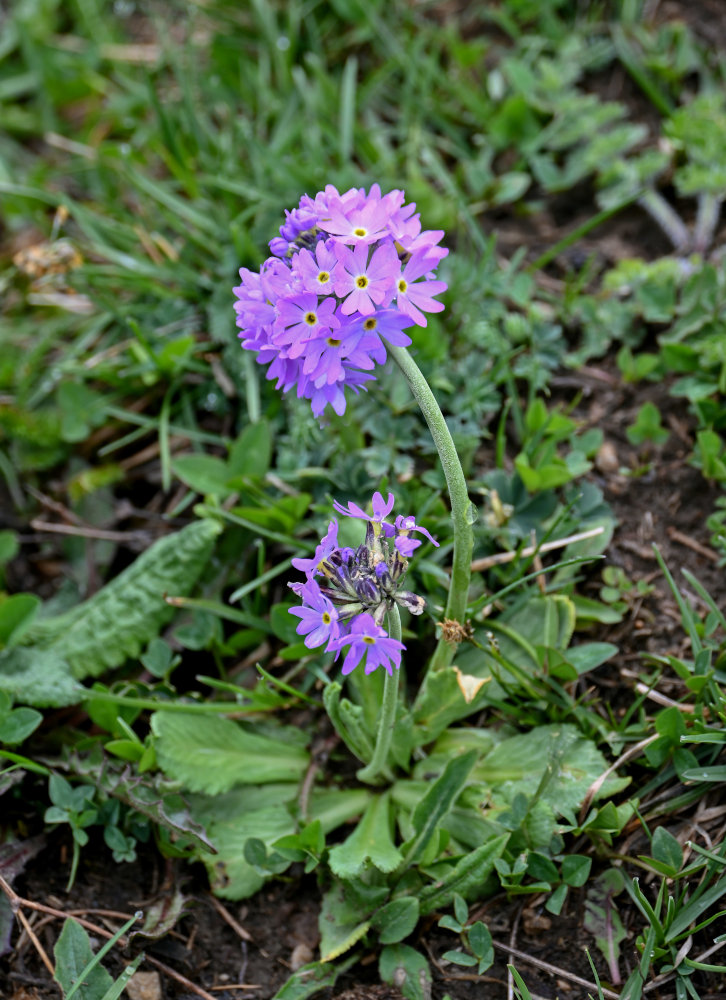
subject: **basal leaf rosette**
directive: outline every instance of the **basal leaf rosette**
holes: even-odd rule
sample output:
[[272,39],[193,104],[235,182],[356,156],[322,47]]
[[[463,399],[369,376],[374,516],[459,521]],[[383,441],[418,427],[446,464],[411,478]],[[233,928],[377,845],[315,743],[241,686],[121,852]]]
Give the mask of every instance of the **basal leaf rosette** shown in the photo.
[[303,195],[297,208],[284,213],[287,219],[269,245],[272,254],[257,272],[240,268],[241,284],[235,288],[238,333],[244,348],[256,352],[258,363],[268,366],[266,377],[285,393],[295,388],[298,397],[309,399],[315,416],[320,416],[329,404],[340,415],[346,408],[345,388],[357,392],[375,378],[374,369],[387,361],[386,345],[405,347],[412,343],[405,330],[413,325],[427,326],[426,312],[440,312],[444,306],[435,298],[448,287],[434,276],[437,266],[448,250],[439,246],[444,231],[423,231],[413,203],[405,204],[404,192],[396,189],[382,196],[379,185],[340,192],[331,184],[313,198]]

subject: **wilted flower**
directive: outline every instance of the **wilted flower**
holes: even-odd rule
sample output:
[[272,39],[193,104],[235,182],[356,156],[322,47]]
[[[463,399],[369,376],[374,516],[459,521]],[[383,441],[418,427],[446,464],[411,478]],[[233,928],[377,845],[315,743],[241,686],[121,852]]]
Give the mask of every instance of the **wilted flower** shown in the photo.
[[295,631],[306,636],[305,643],[310,649],[325,644],[327,649],[340,652],[346,644],[350,647],[344,660],[343,673],[349,673],[367,652],[366,673],[383,664],[390,673],[392,664],[399,667],[402,644],[390,638],[382,626],[387,614],[396,604],[417,616],[423,612],[426,603],[421,597],[402,588],[408,557],[422,542],[409,536],[413,530],[425,535],[434,545],[438,545],[426,529],[416,525],[414,516],[397,516],[392,522],[388,520],[395,502],[393,494],[389,493],[386,501],[378,491],[371,500],[372,515],[351,501],[346,507],[336,501],[334,507],[341,514],[366,521],[365,541],[355,549],[338,545],[338,522],[333,520],[312,559],[294,559],[293,564],[307,575],[306,583],[289,583],[290,588],[302,599],[302,607],[291,608],[291,613],[302,619]]
[[434,298],[448,287],[434,278],[434,271],[448,251],[439,246],[444,231],[423,231],[414,204],[404,205],[405,194],[398,189],[382,196],[379,185],[340,193],[330,184],[313,198],[303,196],[269,245],[272,255],[257,273],[244,268],[240,269],[241,284],[235,288],[237,320],[243,347],[257,352],[257,362],[268,366],[267,379],[277,379],[277,387],[286,392],[295,386],[299,397],[309,399],[316,417],[330,404],[339,415],[346,411],[345,387],[357,392],[376,376],[369,373],[387,358],[385,343],[407,347],[412,341],[403,331],[414,324],[426,326],[425,312],[439,312],[444,306]]

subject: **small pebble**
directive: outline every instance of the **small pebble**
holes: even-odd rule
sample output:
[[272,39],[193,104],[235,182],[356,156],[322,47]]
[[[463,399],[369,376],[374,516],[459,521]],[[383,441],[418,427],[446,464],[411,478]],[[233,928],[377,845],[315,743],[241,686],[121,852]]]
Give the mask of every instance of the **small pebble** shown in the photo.
[[601,473],[615,473],[619,470],[620,464],[615,447],[612,442],[605,440],[599,448],[595,460],[596,466]]
[[293,971],[296,971],[314,959],[314,954],[311,948],[306,943],[300,943],[293,949],[290,961],[290,965]]
[[129,1000],[161,1000],[161,986],[159,974],[155,971],[137,971],[128,982],[125,987]]

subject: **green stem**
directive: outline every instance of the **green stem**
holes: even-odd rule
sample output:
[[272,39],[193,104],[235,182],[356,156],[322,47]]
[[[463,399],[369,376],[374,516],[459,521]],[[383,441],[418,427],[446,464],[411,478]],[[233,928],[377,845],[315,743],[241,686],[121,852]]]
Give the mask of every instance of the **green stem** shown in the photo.
[[[399,669],[392,669],[390,673],[386,671],[384,686],[378,721],[378,727],[375,746],[372,758],[368,765],[358,771],[357,776],[360,781],[372,784],[378,784],[386,765],[392,739],[396,713],[399,678]],[[401,640],[401,623],[398,607],[394,604],[388,615],[388,632],[390,637],[399,641]]]
[[[471,522],[471,504],[463,471],[452,437],[435,397],[423,375],[405,348],[389,347],[390,353],[404,375],[429,427],[442,464],[450,498],[454,540],[451,581],[444,618],[465,624],[470,580],[473,537]],[[446,638],[446,631],[440,639],[431,662],[430,669],[436,670],[450,665],[456,651],[457,643]]]

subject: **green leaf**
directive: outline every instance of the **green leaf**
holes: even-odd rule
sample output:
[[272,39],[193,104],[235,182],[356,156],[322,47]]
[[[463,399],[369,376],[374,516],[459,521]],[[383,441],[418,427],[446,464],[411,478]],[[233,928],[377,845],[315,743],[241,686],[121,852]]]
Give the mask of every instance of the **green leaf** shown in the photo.
[[210,841],[216,851],[214,856],[207,853],[199,856],[207,869],[211,887],[215,894],[225,898],[236,900],[248,898],[258,891],[267,879],[244,858],[245,845],[250,838],[259,839],[269,850],[274,841],[295,831],[295,823],[285,801],[296,794],[297,785],[272,785],[239,789],[213,798],[193,797],[190,805],[194,818],[204,823]]
[[618,647],[611,643],[603,642],[590,642],[571,647],[565,654],[567,661],[575,667],[578,675],[582,674],[596,668],[609,660],[618,653]]
[[17,745],[21,743],[39,726],[43,719],[42,714],[30,708],[19,708],[10,712],[0,723],[0,743],[7,745]]
[[414,727],[414,735],[417,745],[428,743],[436,739],[451,723],[481,711],[481,707],[486,701],[486,685],[485,683],[468,703],[465,698],[460,681],[463,672],[451,666],[437,671],[428,671],[425,675],[416,698],[413,713]]
[[448,762],[443,772],[430,788],[415,809],[412,818],[414,835],[404,846],[406,867],[415,864],[422,856],[427,846],[443,819],[447,815],[464,786],[478,756],[477,750],[472,750]]
[[[74,994],[79,1000],[100,1000],[113,984],[113,980],[107,971],[97,964],[90,971],[86,971],[88,966],[94,959],[88,934],[77,921],[70,918],[65,921],[54,948],[54,954],[56,962],[55,978],[62,988],[65,995],[76,986]],[[78,986],[79,979],[83,973],[83,982]]]
[[405,896],[393,900],[380,909],[375,915],[371,923],[372,927],[379,931],[379,943],[384,944],[393,944],[399,942],[413,932],[418,921],[420,908],[417,897]]
[[129,964],[124,968],[122,972],[103,996],[100,1000],[118,1000],[132,977],[145,957],[143,951]]
[[586,882],[589,876],[592,864],[592,858],[585,856],[572,854],[564,856],[561,866],[562,881],[569,886],[576,887],[582,887]]
[[347,698],[341,698],[342,686],[334,680],[324,688],[323,695],[323,700],[326,711],[337,733],[346,745],[357,758],[366,763],[371,759],[373,752],[373,741],[365,723],[364,712],[361,706],[353,705]]
[[726,894],[726,878],[721,878],[717,883],[682,908],[671,924],[666,933],[665,938],[665,943],[674,942],[689,929],[690,925],[700,918],[710,906]]
[[283,740],[260,735],[229,719],[160,711],[152,715],[151,724],[159,767],[190,790],[213,795],[230,789],[237,784],[260,784],[301,779],[309,764],[309,755],[304,749]]
[[274,996],[272,1000],[303,1000],[325,989],[332,988],[340,975],[359,957],[354,955],[343,961],[335,964],[331,963],[314,962],[304,965],[291,976]]
[[368,915],[370,911],[366,905],[354,902],[346,891],[343,883],[337,882],[324,894],[319,920],[321,962],[325,963],[333,960],[352,948],[366,933],[371,925]]
[[661,826],[654,831],[651,847],[654,859],[666,866],[675,874],[679,871],[683,863],[683,852],[680,843],[665,827]]
[[339,878],[350,879],[362,873],[369,862],[380,871],[387,873],[393,871],[401,864],[403,856],[393,842],[391,831],[390,798],[389,792],[373,797],[352,834],[342,843],[333,848],[329,855],[330,868]]
[[566,898],[568,890],[568,886],[562,882],[549,897],[545,904],[545,909],[552,914],[559,916]]
[[174,609],[165,599],[167,595],[183,596],[188,594],[207,563],[215,540],[222,528],[214,521],[202,519],[158,540],[132,564],[91,598],[62,615],[34,622],[22,635],[23,646],[34,643],[44,648],[51,648],[58,657],[67,661],[76,677],[97,676],[107,668],[119,666],[128,657],[138,656],[144,647],[174,615]]
[[726,765],[715,765],[710,766],[690,768],[683,770],[680,775],[682,779],[690,781],[721,782],[726,781]]
[[[574,726],[564,724],[542,726],[502,741],[477,764],[474,773],[475,778],[491,785],[503,785],[502,792],[515,791],[528,796],[536,795],[551,806],[558,814],[576,811],[593,781],[607,769],[607,761],[593,743],[584,738]],[[599,790],[598,797],[605,798],[627,785],[628,780],[612,777],[607,780]]]
[[470,947],[473,953],[479,961],[478,975],[481,975],[483,971],[491,967],[494,961],[494,951],[492,938],[488,928],[481,921],[477,921],[467,930],[467,939]]
[[671,432],[662,427],[660,412],[653,402],[649,401],[642,405],[637,415],[635,423],[626,429],[626,435],[631,444],[638,446],[646,442],[651,442],[659,446],[665,444]]
[[248,425],[230,448],[228,459],[228,476],[233,477],[263,477],[269,469],[272,453],[272,433],[269,423],[263,419],[255,423]]
[[211,494],[223,497],[230,495],[234,490],[227,485],[230,475],[227,465],[222,459],[207,454],[186,454],[175,457],[171,464],[172,470],[177,477],[194,491],[203,495]]
[[15,647],[0,652],[0,691],[9,693],[14,700],[39,707],[62,707],[78,703],[82,698],[86,689],[72,677],[68,663],[54,650]]
[[465,897],[470,894],[481,890],[482,885],[494,867],[494,863],[501,855],[509,838],[509,834],[503,834],[465,855],[454,866],[449,873],[441,878],[433,885],[425,887],[419,894],[422,915],[447,907],[457,893]]
[[36,596],[29,594],[17,594],[3,599],[0,595],[0,647],[10,644],[22,629],[28,627],[36,614],[41,602]]
[[627,936],[616,905],[613,900],[624,889],[624,878],[620,869],[610,868],[591,883],[586,895],[584,926],[587,931],[595,937],[596,944],[608,964],[610,978],[614,983],[620,980],[619,966],[620,944]]
[[410,946],[401,944],[387,945],[382,951],[379,960],[379,973],[383,981],[394,986],[409,1000],[430,1000],[432,979],[428,963],[422,954]]

